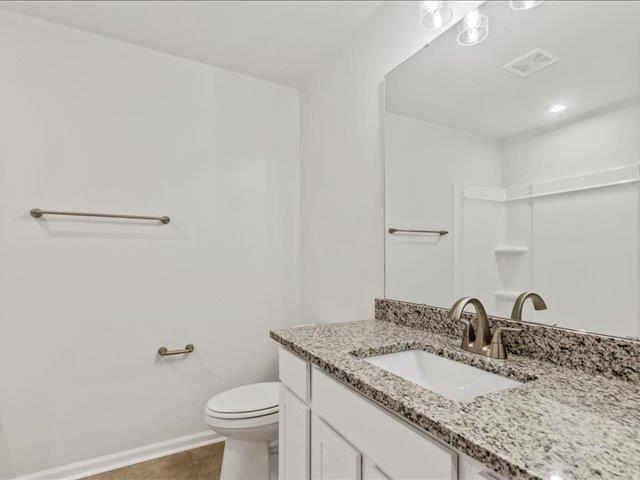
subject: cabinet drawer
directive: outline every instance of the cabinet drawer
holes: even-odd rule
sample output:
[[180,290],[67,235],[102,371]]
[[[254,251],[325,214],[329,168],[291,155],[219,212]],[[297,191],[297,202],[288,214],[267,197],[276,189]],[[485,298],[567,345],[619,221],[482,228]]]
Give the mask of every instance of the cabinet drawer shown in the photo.
[[363,452],[384,472],[391,478],[402,479],[441,480],[457,478],[457,453],[447,448],[350,389],[320,370],[314,367],[312,382],[313,396],[313,411],[331,425],[359,450]]
[[283,348],[279,348],[279,377],[281,382],[298,397],[306,402],[310,402],[310,375],[311,369],[309,363]]

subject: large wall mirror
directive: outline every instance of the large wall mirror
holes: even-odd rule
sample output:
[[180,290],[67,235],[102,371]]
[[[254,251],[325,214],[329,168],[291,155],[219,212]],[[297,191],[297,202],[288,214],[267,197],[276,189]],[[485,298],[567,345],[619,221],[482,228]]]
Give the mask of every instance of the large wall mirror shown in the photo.
[[514,10],[507,1],[486,2],[477,15],[486,15],[489,34],[473,46],[461,46],[458,26],[452,27],[385,77],[385,297],[449,308],[461,296],[478,296],[490,314],[509,318],[516,296],[525,291],[539,292],[549,308],[535,311],[528,302],[523,313],[524,320],[623,337],[640,338],[640,27],[640,2],[546,1],[529,10]]

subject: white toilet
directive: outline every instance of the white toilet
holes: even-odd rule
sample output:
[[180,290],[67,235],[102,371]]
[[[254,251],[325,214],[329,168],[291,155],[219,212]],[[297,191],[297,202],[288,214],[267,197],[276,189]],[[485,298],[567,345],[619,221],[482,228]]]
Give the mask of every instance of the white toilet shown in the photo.
[[221,476],[221,480],[268,480],[270,476],[269,447],[278,438],[278,398],[279,382],[267,382],[238,387],[219,394],[210,399],[205,408],[205,421],[212,430],[226,437]]

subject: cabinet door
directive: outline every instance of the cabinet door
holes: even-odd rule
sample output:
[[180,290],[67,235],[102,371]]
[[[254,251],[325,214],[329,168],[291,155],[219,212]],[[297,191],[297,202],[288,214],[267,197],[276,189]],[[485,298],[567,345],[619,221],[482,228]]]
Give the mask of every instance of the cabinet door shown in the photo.
[[393,480],[385,473],[370,459],[364,455],[363,461],[362,474],[362,480]]
[[312,431],[312,452],[313,480],[361,480],[362,456],[355,448],[348,443],[322,420],[318,417],[314,415]]
[[289,391],[286,387],[281,384],[279,398],[279,474],[279,480],[308,480],[310,476],[310,408]]

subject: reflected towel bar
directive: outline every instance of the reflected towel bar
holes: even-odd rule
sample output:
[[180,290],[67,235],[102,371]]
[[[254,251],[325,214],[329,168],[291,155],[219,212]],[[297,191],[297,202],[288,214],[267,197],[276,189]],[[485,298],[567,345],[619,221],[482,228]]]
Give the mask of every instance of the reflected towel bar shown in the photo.
[[194,350],[194,345],[192,344],[187,344],[184,349],[170,350],[163,346],[158,349],[157,353],[162,356],[167,356],[183,354],[192,353]]
[[441,236],[447,235],[449,232],[445,230],[421,230],[407,229],[403,229],[389,228],[388,231],[390,234],[401,233],[416,233],[433,234],[437,234]]
[[61,211],[47,210],[43,210],[36,208],[29,211],[33,218],[40,218],[44,215],[53,215],[76,216],[96,217],[117,218],[129,219],[150,220],[154,220],[159,221],[163,224],[168,224],[171,219],[167,216],[160,216],[162,217],[154,216],[131,215],[115,214],[97,213],[81,212]]

